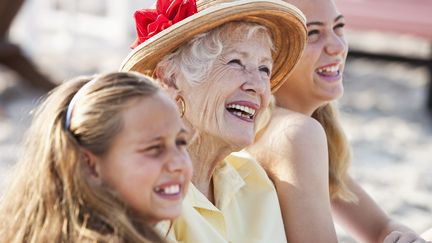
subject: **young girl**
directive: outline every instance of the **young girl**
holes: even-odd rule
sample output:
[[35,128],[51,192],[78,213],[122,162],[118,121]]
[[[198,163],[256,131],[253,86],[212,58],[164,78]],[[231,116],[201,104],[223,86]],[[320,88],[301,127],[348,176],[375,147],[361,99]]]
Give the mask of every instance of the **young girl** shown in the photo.
[[337,111],[332,103],[343,94],[342,78],[348,47],[344,34],[345,19],[337,9],[333,0],[285,0],[297,6],[307,17],[308,41],[304,52],[298,64],[291,75],[275,94],[276,103],[270,122],[265,130],[260,133],[260,138],[249,150],[263,165],[275,184],[282,210],[287,238],[289,243],[304,242],[337,242],[332,216],[360,242],[420,242],[425,241],[410,229],[390,219],[361,187],[347,174],[350,158],[350,148],[339,122]]
[[164,219],[172,220],[180,214],[182,200],[186,192],[192,171],[190,159],[186,150],[187,133],[182,124],[176,105],[145,76],[129,73],[113,73],[89,78],[79,78],[67,82],[56,88],[36,110],[32,124],[26,138],[25,154],[18,164],[17,173],[9,189],[2,199],[0,207],[0,242],[162,242],[161,238],[153,232],[152,225]]

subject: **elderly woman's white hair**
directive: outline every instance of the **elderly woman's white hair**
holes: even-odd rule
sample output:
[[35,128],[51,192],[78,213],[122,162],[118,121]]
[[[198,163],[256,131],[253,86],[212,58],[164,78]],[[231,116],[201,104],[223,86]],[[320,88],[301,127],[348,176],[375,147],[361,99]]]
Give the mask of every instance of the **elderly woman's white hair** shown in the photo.
[[273,42],[267,29],[263,26],[254,23],[242,22],[229,22],[217,28],[205,33],[198,35],[186,44],[177,49],[176,51],[164,57],[156,66],[156,77],[166,84],[171,84],[174,75],[182,74],[185,80],[193,84],[197,84],[205,80],[212,65],[215,60],[222,52],[224,46],[223,41],[229,36],[224,36],[224,33],[230,33],[229,39],[233,38],[241,40],[247,40],[253,38],[258,38],[272,50],[274,49]]

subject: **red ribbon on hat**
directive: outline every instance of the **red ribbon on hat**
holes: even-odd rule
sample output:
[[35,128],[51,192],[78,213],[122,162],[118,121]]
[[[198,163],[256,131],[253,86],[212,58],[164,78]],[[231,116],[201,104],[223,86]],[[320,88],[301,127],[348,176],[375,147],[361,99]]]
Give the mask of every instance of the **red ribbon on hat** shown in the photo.
[[134,15],[136,24],[136,28],[138,37],[135,41],[131,46],[131,48],[135,48],[140,44],[163,30],[180,21],[196,13],[197,13],[196,0],[158,0],[156,4],[156,9],[145,9],[136,11]]

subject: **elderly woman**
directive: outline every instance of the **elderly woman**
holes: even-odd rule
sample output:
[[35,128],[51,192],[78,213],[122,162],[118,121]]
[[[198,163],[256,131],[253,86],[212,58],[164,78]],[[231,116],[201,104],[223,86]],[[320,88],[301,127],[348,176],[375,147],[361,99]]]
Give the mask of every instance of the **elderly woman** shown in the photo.
[[301,54],[306,38],[304,19],[301,13],[291,5],[281,1],[265,0],[246,0],[236,1],[216,0],[198,1],[196,9],[194,0],[188,1],[159,1],[155,9],[138,11],[135,15],[137,23],[138,41],[134,44],[135,48],[122,64],[121,70],[126,71],[132,70],[153,74],[176,101],[185,124],[191,132],[192,138],[188,149],[194,168],[193,182],[185,199],[182,216],[174,222],[170,233],[174,240],[184,242],[287,242],[275,188],[264,171],[253,158],[244,153],[229,155],[249,145],[254,141],[256,125],[269,101],[271,92],[280,86],[292,69]]

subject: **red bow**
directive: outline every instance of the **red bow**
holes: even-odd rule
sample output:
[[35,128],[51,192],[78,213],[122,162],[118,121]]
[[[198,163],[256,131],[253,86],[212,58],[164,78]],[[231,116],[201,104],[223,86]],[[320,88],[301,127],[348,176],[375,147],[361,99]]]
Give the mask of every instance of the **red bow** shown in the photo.
[[156,9],[145,9],[136,11],[134,15],[136,24],[136,28],[138,37],[135,41],[131,46],[131,48],[134,48],[151,37],[155,35],[161,31],[182,20],[196,13],[197,13],[196,0],[158,0],[156,5]]

